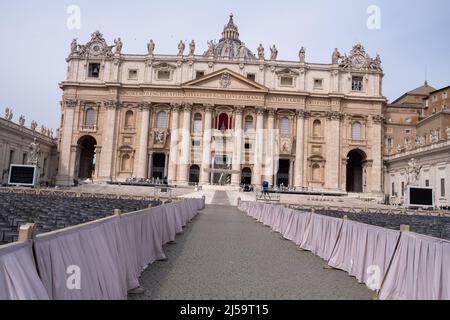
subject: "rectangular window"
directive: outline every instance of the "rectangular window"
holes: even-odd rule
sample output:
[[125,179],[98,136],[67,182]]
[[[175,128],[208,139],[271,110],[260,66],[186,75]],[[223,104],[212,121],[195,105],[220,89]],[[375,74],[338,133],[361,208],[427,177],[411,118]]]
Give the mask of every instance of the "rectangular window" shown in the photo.
[[430,184],[429,180],[425,180],[425,186],[428,187],[430,186]]
[[285,76],[280,78],[280,85],[283,86],[293,86],[293,78],[291,77],[285,77]]
[[442,99],[447,99],[448,97],[448,93],[446,92],[445,91],[442,95]]
[[257,76],[253,73],[247,73],[247,79],[252,80],[250,81],[255,81],[256,77]]
[[157,76],[158,80],[170,80],[170,71],[161,70],[157,72]]
[[323,80],[321,79],[314,79],[314,89],[322,89],[323,87]]
[[250,150],[252,146],[250,143],[245,143],[245,148],[246,150]]
[[138,70],[136,69],[130,69],[128,73],[128,78],[131,80],[137,80],[138,76]]
[[411,129],[405,129],[405,134],[411,134]]
[[196,71],[196,79],[203,77],[205,73],[204,71]]
[[437,113],[436,112],[436,108],[433,108],[432,111],[433,114]]
[[43,166],[42,171],[42,175],[44,176],[46,175],[47,159],[48,158],[44,158]]
[[23,163],[25,165],[27,161],[27,153],[23,153],[22,161],[22,165]]
[[387,146],[388,148],[392,148],[393,143],[391,142],[393,142],[392,138],[387,138]]
[[352,91],[363,91],[363,77],[357,76],[353,76],[352,79]]
[[443,105],[442,108],[444,110],[448,110],[448,105]]
[[200,147],[201,145],[200,140],[192,140],[192,146],[195,147]]
[[392,184],[392,188],[391,186],[392,193],[393,198],[395,195],[395,185],[393,181]]
[[88,70],[88,77],[93,78],[99,78],[100,68],[100,63],[89,63]]
[[14,164],[13,161],[14,161],[14,157],[15,153],[14,150],[10,150],[9,161],[8,167],[9,166],[12,164]]
[[405,192],[405,184],[402,180],[401,186],[401,190],[402,198],[404,196]]
[[440,187],[441,191],[441,197],[445,197],[446,195],[445,184],[445,180],[443,177],[440,181],[441,187],[440,185],[441,189]]

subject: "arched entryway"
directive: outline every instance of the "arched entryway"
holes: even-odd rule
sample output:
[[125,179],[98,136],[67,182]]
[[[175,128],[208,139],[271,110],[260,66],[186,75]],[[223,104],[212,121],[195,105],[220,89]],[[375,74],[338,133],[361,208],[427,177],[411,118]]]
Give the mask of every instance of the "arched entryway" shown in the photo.
[[92,179],[95,168],[95,157],[96,159],[95,151],[95,147],[97,144],[96,140],[91,136],[84,136],[79,139],[77,144],[79,148],[79,159],[78,172],[77,176],[81,179]]
[[200,167],[197,165],[192,165],[189,170],[189,183],[192,184],[198,184],[199,182]]
[[347,192],[359,193],[363,193],[363,164],[366,159],[366,154],[362,151],[357,149],[349,152],[347,158],[347,167],[346,188]]
[[252,180],[252,172],[250,168],[244,168],[242,171],[242,184],[246,185],[250,185]]

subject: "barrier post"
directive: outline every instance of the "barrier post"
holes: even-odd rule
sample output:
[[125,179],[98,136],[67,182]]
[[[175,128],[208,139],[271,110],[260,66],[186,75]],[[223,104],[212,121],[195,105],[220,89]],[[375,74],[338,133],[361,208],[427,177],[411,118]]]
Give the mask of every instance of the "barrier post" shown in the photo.
[[120,216],[121,214],[122,216],[122,210],[120,209],[114,209],[114,215]]
[[[202,209],[204,209],[206,204],[206,197],[204,194],[202,197],[203,202],[203,206]],[[239,204],[240,198],[238,198],[238,206]]]
[[26,223],[28,224],[21,225],[19,229],[18,241],[26,241],[34,238],[35,233],[36,229],[36,225],[33,223]]
[[[237,199],[237,206],[239,207],[241,199],[239,196]],[[203,197],[204,197],[204,196],[203,195]]]
[[410,232],[410,226],[408,225],[400,225],[400,231],[403,232]]

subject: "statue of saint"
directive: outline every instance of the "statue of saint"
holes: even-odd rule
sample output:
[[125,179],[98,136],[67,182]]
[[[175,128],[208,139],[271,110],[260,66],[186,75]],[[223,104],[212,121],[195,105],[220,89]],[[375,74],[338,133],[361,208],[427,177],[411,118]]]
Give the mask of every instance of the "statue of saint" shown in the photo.
[[12,109],[11,109],[7,107],[5,110],[5,119],[9,121],[13,120],[12,119],[13,115]]
[[213,40],[211,40],[207,42],[208,44],[208,55],[209,57],[213,57],[214,56],[215,48],[215,44]]
[[417,183],[421,169],[416,159],[412,158],[408,163],[408,168],[406,169],[407,175],[407,185],[413,185]]
[[303,63],[301,64],[305,63],[305,57],[306,51],[304,47],[302,46],[299,52],[299,57],[300,63]]
[[264,60],[265,59],[264,56],[264,48],[261,43],[257,49],[258,55],[258,56],[260,60]]
[[181,39],[178,45],[178,54],[179,56],[183,56],[185,48],[185,44],[184,43]]
[[239,48],[239,57],[241,58],[245,58],[246,55],[245,44],[243,43],[242,42]]
[[332,64],[338,64],[339,60],[341,56],[340,53],[337,48],[335,48],[332,56]]
[[31,123],[30,128],[32,131],[35,131],[37,127],[37,122],[33,120]]
[[271,59],[272,61],[277,59],[278,51],[275,46],[274,44],[273,47],[271,49]]
[[19,119],[19,124],[20,126],[24,126],[25,124],[25,118],[22,114]]
[[116,40],[114,40],[116,50],[117,51],[115,52],[120,54],[122,50],[123,44],[120,38],[120,37]]
[[194,40],[192,40],[189,46],[189,54],[190,56],[194,56],[195,50],[195,44]]
[[147,45],[148,53],[149,55],[153,55],[154,50],[155,48],[155,44],[152,39],[151,39],[149,43]]
[[77,39],[75,37],[71,43],[71,54],[76,54],[78,51]]
[[39,161],[41,152],[40,145],[37,141],[37,138],[34,138],[34,140],[30,145],[30,154],[29,161],[28,159],[29,164],[39,166]]

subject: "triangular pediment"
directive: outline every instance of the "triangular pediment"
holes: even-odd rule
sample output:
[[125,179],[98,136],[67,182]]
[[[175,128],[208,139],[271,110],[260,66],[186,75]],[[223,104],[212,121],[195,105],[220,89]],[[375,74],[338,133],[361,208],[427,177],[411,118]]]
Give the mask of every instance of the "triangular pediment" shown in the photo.
[[183,84],[183,88],[188,89],[190,88],[195,89],[207,89],[239,91],[248,91],[267,92],[268,88],[256,82],[250,80],[237,73],[225,68],[204,76],[200,78],[192,80]]

